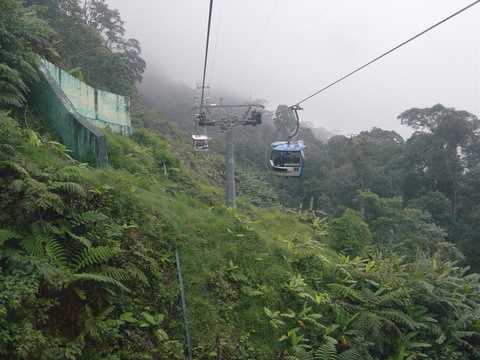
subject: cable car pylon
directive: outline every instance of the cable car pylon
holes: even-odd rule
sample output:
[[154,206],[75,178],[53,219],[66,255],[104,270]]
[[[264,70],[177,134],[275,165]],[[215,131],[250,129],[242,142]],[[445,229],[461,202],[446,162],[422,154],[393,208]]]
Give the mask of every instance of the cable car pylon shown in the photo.
[[[197,84],[196,93],[193,98],[194,98],[193,116],[194,126],[195,131],[192,135],[192,140],[193,150],[197,152],[204,152],[209,150],[209,139],[207,129],[205,126],[205,119],[204,106],[207,105],[210,99],[208,92],[211,86],[202,84]],[[202,97],[197,93],[201,91]]]
[[[231,104],[227,105],[221,104],[211,104],[204,107],[206,111],[202,115],[203,126],[219,126],[221,130],[225,133],[225,195],[225,205],[230,208],[236,208],[236,203],[235,167],[234,146],[234,128],[240,126],[256,126],[262,124],[262,111],[265,107],[260,104]],[[218,120],[214,118],[210,111],[217,109],[224,110],[226,114]],[[235,109],[237,110],[246,109],[243,114],[233,113]]]

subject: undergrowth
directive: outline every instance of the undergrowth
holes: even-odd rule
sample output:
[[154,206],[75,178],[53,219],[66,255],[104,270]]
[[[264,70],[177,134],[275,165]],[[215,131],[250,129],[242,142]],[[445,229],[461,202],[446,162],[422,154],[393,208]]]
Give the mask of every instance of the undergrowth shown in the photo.
[[[183,334],[173,251],[175,245],[180,250],[195,359],[420,359],[478,359],[479,303],[480,280],[440,253],[429,256],[420,254],[413,260],[385,254],[377,249],[362,248],[363,258],[338,254],[330,248],[331,240],[339,238],[330,235],[329,224],[311,214],[287,211],[279,207],[257,208],[246,197],[240,199],[238,210],[224,208],[218,159],[213,156],[196,161],[197,155],[185,155],[156,133],[139,130],[131,139],[108,133],[110,168],[96,169],[72,159],[64,147],[43,134],[21,127],[6,114],[0,114],[0,143],[0,357],[13,359],[183,359]],[[369,225],[349,227],[348,217],[336,224],[352,231]],[[211,170],[212,176],[201,175]]]

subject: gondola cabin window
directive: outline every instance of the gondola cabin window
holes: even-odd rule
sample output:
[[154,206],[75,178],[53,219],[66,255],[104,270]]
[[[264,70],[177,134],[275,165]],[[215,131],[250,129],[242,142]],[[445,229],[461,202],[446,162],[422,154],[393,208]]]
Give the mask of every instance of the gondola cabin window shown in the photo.
[[295,166],[299,167],[301,164],[301,153],[297,151],[298,152],[286,151],[287,152],[279,151],[274,151],[272,155],[272,160],[275,166]]

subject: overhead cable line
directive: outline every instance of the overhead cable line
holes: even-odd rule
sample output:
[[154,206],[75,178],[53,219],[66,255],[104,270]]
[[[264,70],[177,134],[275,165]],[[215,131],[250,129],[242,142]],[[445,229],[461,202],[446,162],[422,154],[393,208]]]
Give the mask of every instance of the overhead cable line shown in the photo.
[[[223,24],[224,20],[224,16],[225,8],[218,5],[217,3],[216,11],[217,13],[216,18],[218,19],[216,23],[212,17],[212,23],[213,23],[212,27],[215,26],[216,30],[216,35],[212,37],[212,43],[213,47],[212,50],[212,54],[210,62],[210,69],[215,70],[217,65],[217,59],[218,49],[221,43],[223,34],[222,29]],[[216,78],[217,72],[214,71],[210,79],[210,83],[214,83]]]
[[206,77],[209,47],[210,36],[212,17],[213,4],[213,0],[210,0],[209,12],[208,23],[207,34],[206,45],[204,63],[203,75],[202,86],[201,98],[200,107],[200,113],[202,112],[204,104],[205,88]]
[[480,3],[480,0],[478,0],[459,10],[447,17],[412,37],[389,50],[365,64],[359,67],[335,81],[317,91],[311,95],[297,102],[294,106],[298,106],[316,96],[346,79],[392,53],[400,48],[404,46],[434,29],[439,26],[464,12],[468,10],[474,6]]

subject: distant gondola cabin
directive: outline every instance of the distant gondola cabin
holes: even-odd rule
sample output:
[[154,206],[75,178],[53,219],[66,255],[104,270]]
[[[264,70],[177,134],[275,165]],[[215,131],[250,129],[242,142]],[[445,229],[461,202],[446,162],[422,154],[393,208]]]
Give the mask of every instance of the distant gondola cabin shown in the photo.
[[209,140],[208,136],[204,135],[192,135],[193,149],[196,151],[207,151],[208,149],[208,140]]

